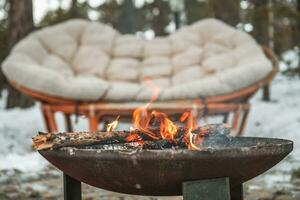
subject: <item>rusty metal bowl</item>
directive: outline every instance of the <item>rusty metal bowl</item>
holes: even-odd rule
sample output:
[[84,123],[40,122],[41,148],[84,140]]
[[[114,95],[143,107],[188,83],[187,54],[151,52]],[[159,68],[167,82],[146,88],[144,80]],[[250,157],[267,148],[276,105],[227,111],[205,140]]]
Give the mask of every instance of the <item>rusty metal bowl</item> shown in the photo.
[[269,169],[275,165],[291,152],[293,148],[293,142],[288,140],[264,138],[236,137],[232,139],[231,143],[228,147],[218,148],[209,148],[202,151],[182,149],[178,150],[169,149],[163,150],[114,150],[80,149],[73,148],[52,150],[43,150],[39,153],[55,166],[70,176],[80,181],[99,188],[128,194],[161,196],[182,195],[182,185],[183,181],[199,180],[225,177],[229,177],[231,186],[239,185],[253,178]]

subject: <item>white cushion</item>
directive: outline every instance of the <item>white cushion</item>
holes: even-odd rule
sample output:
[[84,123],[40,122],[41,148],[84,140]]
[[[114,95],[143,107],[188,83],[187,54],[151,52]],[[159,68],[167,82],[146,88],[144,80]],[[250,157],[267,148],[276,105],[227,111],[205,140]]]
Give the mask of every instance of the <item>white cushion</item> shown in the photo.
[[227,94],[249,86],[261,80],[269,74],[272,69],[271,63],[266,57],[260,47],[251,36],[215,19],[205,19],[184,27],[168,36],[156,38],[152,40],[144,40],[132,35],[122,35],[109,26],[99,23],[78,19],[67,21],[53,26],[38,30],[30,34],[17,44],[2,64],[3,71],[8,79],[32,90],[53,96],[76,100],[109,101],[148,101],[152,95],[151,88],[146,84],[145,79],[151,77],[153,84],[161,89],[157,100],[195,99],[195,98]]
[[109,66],[107,70],[106,71],[106,77],[110,80],[122,80],[135,81],[138,79],[139,75],[139,71],[138,67],[139,63],[137,60],[130,58],[116,58],[111,61]]
[[110,60],[110,58],[106,53],[101,50],[101,47],[94,45],[88,45],[90,46],[84,45],[86,46],[81,46],[76,53],[74,57],[74,59],[72,63],[74,71],[77,74],[90,74],[97,75],[104,78],[104,74]]
[[56,25],[56,26],[44,28],[42,30],[38,31],[37,32],[37,37],[38,37],[40,41],[49,52],[52,53],[56,54],[67,61],[71,59],[75,52],[77,48],[77,41],[67,32],[63,29],[61,25],[60,26]]
[[201,61],[203,52],[202,48],[194,46],[192,46],[183,52],[175,55],[172,59],[172,64],[175,72],[180,71],[184,69],[189,66],[194,65],[199,65]]
[[102,24],[94,22],[93,22],[88,25],[83,33],[80,41],[82,45],[96,45],[102,48],[100,49],[108,53],[112,53],[112,49],[115,37],[117,36],[117,32],[108,26],[106,26]]
[[41,66],[42,67],[53,70],[54,71],[58,71],[62,73],[63,75],[68,76],[72,76],[74,73],[72,69],[71,68],[68,63],[67,63],[59,57],[53,54],[49,54],[44,60]]
[[115,41],[113,51],[113,56],[116,57],[125,57],[140,58],[142,57],[144,44],[143,40],[131,35],[123,35],[125,36],[120,36],[115,39]]
[[202,71],[200,66],[194,65],[196,66],[191,66],[187,68],[186,69],[176,73],[172,78],[172,85],[179,85],[184,84],[191,81],[198,80],[205,76],[206,75],[204,71],[203,70]]
[[34,32],[33,34],[26,37],[13,47],[11,55],[18,54],[24,54],[31,58],[36,63],[42,63],[43,60],[49,53],[43,46],[35,35],[36,35]]
[[156,56],[169,56],[171,53],[171,47],[170,40],[167,38],[156,38],[150,41],[145,42],[144,49],[144,55],[145,57]]

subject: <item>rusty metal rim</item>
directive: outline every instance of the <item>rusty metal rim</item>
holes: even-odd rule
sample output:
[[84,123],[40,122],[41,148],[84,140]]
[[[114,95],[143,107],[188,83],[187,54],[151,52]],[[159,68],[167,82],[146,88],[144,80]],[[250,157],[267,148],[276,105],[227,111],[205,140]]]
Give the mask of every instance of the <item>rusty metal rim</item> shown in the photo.
[[[196,150],[180,149],[167,149],[161,150],[139,149],[128,150],[116,149],[115,150],[109,149],[79,149],[75,147],[69,147],[53,150],[49,150],[55,153],[62,153],[64,152],[70,154],[69,150],[72,149],[74,154],[80,154],[80,156],[94,156],[101,155],[102,158],[108,156],[106,157],[112,159],[111,155],[119,156],[119,158],[124,157],[138,156],[140,155],[139,159],[149,159],[168,158],[167,156],[175,155],[173,156],[181,159],[187,158],[194,157],[202,157],[202,158],[206,156],[223,157],[226,155],[227,158],[239,156],[240,157],[247,156],[248,152],[255,150],[257,156],[261,155],[277,153],[281,151],[285,151],[287,147],[291,151],[293,148],[293,141],[283,139],[267,138],[240,137],[247,139],[253,139],[272,140],[272,143],[268,144],[239,147],[234,147],[215,149],[204,149],[200,151]],[[42,150],[41,153],[44,151],[50,151],[48,150]],[[275,145],[278,148],[274,148]]]

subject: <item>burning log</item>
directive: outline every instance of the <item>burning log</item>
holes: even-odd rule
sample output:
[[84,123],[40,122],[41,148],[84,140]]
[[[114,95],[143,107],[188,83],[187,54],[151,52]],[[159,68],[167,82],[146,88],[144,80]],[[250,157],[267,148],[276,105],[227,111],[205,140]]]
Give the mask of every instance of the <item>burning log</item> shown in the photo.
[[[79,147],[90,146],[97,145],[95,146],[104,145],[137,142],[142,145],[142,149],[154,149],[177,148],[186,148],[188,143],[186,136],[188,130],[183,127],[179,127],[175,138],[171,140],[169,139],[165,139],[160,136],[160,128],[151,128],[151,132],[156,134],[159,139],[155,139],[151,137],[147,134],[140,130],[124,131],[100,132],[78,132],[50,133],[46,133],[40,132],[37,136],[33,137],[33,146],[36,150],[51,149],[55,149],[63,147],[69,147],[74,146]],[[225,135],[229,134],[230,130],[228,126],[223,124],[219,124],[217,125],[208,125],[201,127],[199,127],[191,132],[194,137],[196,145],[197,144],[201,143],[203,139],[206,135],[212,135],[216,134],[220,135]]]
[[130,141],[135,142],[141,140],[147,141],[152,139],[145,134],[137,130],[132,131],[123,131],[101,132],[71,132],[53,133],[49,133],[39,132],[37,136],[33,137],[33,147],[37,150],[47,149],[51,148],[55,149],[56,148],[72,146],[78,146],[93,145],[97,144],[100,145],[118,143],[123,143],[128,142],[127,138],[134,134],[138,135],[139,137]]

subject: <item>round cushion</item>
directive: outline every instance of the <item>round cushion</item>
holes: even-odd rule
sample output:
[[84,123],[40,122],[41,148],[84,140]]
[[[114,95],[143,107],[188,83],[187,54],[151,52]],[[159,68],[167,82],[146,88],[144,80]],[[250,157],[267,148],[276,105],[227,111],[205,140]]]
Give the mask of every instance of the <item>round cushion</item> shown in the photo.
[[152,84],[159,86],[160,90],[157,100],[167,100],[190,99],[228,94],[249,86],[266,77],[272,70],[272,64],[266,57],[260,47],[251,36],[224,23],[215,19],[205,19],[184,27],[166,37],[158,37],[151,40],[144,40],[133,35],[123,35],[109,26],[99,23],[76,19],[38,30],[30,34],[18,43],[13,49],[2,65],[3,71],[7,78],[31,90],[52,96],[75,100],[104,101],[145,101],[151,99],[151,90],[144,79],[152,79]]

